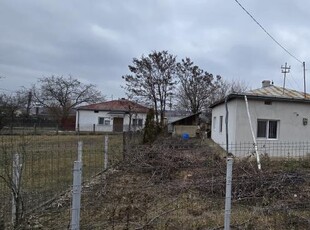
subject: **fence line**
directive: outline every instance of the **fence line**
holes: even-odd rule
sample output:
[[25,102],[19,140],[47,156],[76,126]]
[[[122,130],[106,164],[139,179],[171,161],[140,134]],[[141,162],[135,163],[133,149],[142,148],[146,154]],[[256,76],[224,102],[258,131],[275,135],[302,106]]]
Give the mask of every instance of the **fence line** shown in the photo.
[[[122,159],[122,135],[111,135],[108,142],[103,135],[97,135],[73,136],[69,135],[59,136],[47,136],[43,135],[37,136],[29,136],[25,135],[19,136],[0,136],[0,219],[3,219],[6,227],[10,226],[11,220],[15,220],[14,213],[12,207],[14,203],[13,198],[10,200],[11,189],[19,193],[20,197],[15,196],[15,200],[20,200],[24,207],[18,211],[23,211],[22,215],[28,215],[34,210],[63,193],[72,185],[72,166],[75,159],[83,159],[83,181],[91,181],[94,176],[103,171],[104,167],[108,167],[106,160],[108,160],[107,154],[109,154],[109,160],[111,166],[119,163]],[[20,154],[20,158],[23,159],[23,166],[20,175],[20,183],[15,182],[15,184],[20,184],[20,188],[15,189],[14,184],[6,183],[3,179],[7,180],[16,174],[13,170],[18,162],[12,158],[17,150]],[[83,140],[83,157],[81,153],[81,142],[77,145],[78,140]],[[110,145],[109,153],[105,151]]]
[[[241,155],[235,155],[232,171],[233,180],[226,180],[227,164],[223,150],[209,140],[165,138],[161,138],[152,144],[141,145],[141,133],[128,133],[123,135],[112,135],[108,137],[103,135],[67,136],[29,136],[25,138],[17,136],[2,136],[0,162],[0,176],[7,169],[12,173],[13,154],[18,150],[23,153],[24,162],[21,180],[21,194],[24,200],[26,210],[30,210],[27,221],[28,225],[51,229],[61,229],[68,225],[69,217],[77,217],[76,213],[81,216],[79,226],[82,229],[220,229],[228,225],[243,229],[259,227],[269,229],[310,229],[310,196],[308,192],[310,188],[310,159],[307,154],[308,143],[279,143],[272,146],[279,153],[274,156],[261,153],[262,172],[257,169],[255,157],[250,157],[253,147],[252,143],[240,143],[229,147],[237,150]],[[76,212],[79,205],[75,202],[70,203],[72,197],[78,187],[71,187],[73,182],[72,164],[77,157],[83,161],[83,171],[75,170],[80,173],[84,183],[83,191],[81,194],[80,213]],[[11,194],[8,187],[0,180],[0,215],[4,218],[6,228],[11,217]],[[225,192],[226,182],[231,182],[231,202],[230,225],[225,220],[225,197],[229,192]],[[73,193],[62,195],[45,205],[44,210],[35,208],[70,188],[73,188]],[[295,150],[300,153],[297,158],[284,152],[280,154],[283,149]],[[72,229],[75,225],[77,218],[69,223]],[[83,141],[83,155],[81,148],[82,144],[77,145],[78,141]]]

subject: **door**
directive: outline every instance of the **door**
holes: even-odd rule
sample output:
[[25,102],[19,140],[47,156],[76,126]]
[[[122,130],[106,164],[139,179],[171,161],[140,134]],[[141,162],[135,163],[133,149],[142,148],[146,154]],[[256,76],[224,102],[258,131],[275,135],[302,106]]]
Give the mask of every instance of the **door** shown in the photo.
[[123,132],[123,118],[119,118],[115,117],[113,120],[113,132]]

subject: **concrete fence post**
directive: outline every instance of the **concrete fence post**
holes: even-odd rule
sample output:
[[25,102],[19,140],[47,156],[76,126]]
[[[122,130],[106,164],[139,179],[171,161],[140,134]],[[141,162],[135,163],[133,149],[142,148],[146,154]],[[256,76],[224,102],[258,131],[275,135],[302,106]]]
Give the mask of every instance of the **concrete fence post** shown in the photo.
[[22,166],[20,160],[20,155],[19,153],[15,153],[13,156],[12,169],[12,184],[14,192],[12,192],[12,224],[15,225],[15,223],[17,220],[17,215],[16,217],[17,209],[20,208],[16,206],[21,204],[16,203],[16,201],[19,195],[20,181],[21,168]]
[[70,230],[79,230],[80,228],[80,214],[81,194],[82,186],[81,188],[82,176],[82,162],[80,161],[75,161],[74,163],[73,176],[73,180],[72,199],[71,218]]
[[104,169],[105,171],[108,167],[108,147],[109,139],[108,135],[105,135],[104,151]]
[[225,215],[224,226],[224,230],[230,230],[231,211],[231,202],[232,178],[232,172],[233,162],[233,158],[229,157],[227,159],[227,164],[226,183],[226,187],[225,206]]
[[83,142],[82,141],[78,141],[78,152],[77,161],[81,161],[82,163],[82,159],[83,147]]
[[79,140],[78,145],[78,160],[74,162],[73,174],[73,178],[72,199],[71,218],[70,229],[73,230],[79,230],[80,228],[80,213],[81,201],[82,181],[82,154],[83,142]]

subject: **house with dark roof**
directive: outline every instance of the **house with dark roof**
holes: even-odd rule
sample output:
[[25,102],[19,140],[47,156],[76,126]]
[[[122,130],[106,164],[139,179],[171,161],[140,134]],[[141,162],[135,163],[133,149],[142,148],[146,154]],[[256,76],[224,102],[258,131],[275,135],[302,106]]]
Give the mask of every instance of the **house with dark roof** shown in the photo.
[[91,131],[108,132],[112,132],[135,131],[144,128],[146,118],[149,108],[129,100],[124,99],[116,100],[82,106],[78,107],[76,110],[76,131]]
[[[231,146],[241,143],[254,143],[254,137],[257,144],[259,152],[265,154],[283,156],[283,154],[289,154],[294,155],[298,154],[296,150],[284,149],[279,150],[279,146],[283,147],[283,143],[294,142],[305,142],[310,140],[310,95],[305,93],[276,86],[267,81],[263,81],[261,88],[242,93],[232,93],[226,97],[228,112],[228,144]],[[225,98],[210,106],[212,109],[212,128],[211,138],[226,150],[226,128],[225,124],[226,110]],[[231,150],[233,154],[245,155],[244,151],[251,151],[254,149],[251,148],[247,149]],[[246,105],[245,96],[248,102],[248,110]]]
[[197,135],[197,131],[199,126],[199,122],[200,118],[199,117],[201,113],[202,112],[197,112],[199,113],[188,115],[190,116],[183,117],[170,123],[168,123],[168,131],[172,132],[173,135],[178,136],[182,136],[182,134],[186,133],[190,136],[188,137],[196,137]]

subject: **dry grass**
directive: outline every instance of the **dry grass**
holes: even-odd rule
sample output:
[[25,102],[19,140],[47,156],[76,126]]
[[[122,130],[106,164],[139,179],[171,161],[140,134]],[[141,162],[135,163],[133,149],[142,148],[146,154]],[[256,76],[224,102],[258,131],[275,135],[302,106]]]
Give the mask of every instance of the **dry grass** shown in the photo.
[[[169,230],[180,229],[223,229],[224,218],[225,186],[226,163],[222,151],[209,141],[203,143],[189,142],[185,145],[177,146],[179,140],[162,140],[152,146],[147,145],[129,149],[127,161],[117,167],[98,175],[83,185],[81,217],[81,229],[165,229]],[[262,161],[263,172],[258,171],[255,159],[249,158],[235,159],[233,169],[232,229],[310,229],[310,164],[309,159],[298,160],[294,159],[274,160],[263,156]],[[25,188],[29,187],[29,194],[35,196],[31,192],[38,191],[43,195],[45,190],[51,191],[61,184],[71,183],[71,167],[65,167],[76,158],[76,146],[77,136],[41,136],[31,140],[34,144],[28,146],[28,151],[32,151],[32,158],[25,159],[37,167],[31,168],[25,167],[25,176],[30,175],[29,180],[25,179]],[[22,228],[35,229],[67,229],[70,219],[71,192],[69,191],[56,199],[56,200],[29,214]],[[103,163],[100,152],[103,147],[103,136],[83,136],[85,151],[83,161],[86,175],[92,175],[93,169],[101,169]],[[122,148],[122,138],[110,136],[115,150],[120,152],[114,155],[120,157]],[[58,176],[53,172],[57,172],[64,177],[61,181],[57,181]],[[34,146],[45,146],[43,151],[37,151]],[[49,166],[43,168],[39,167],[42,163]]]
[[[226,166],[225,160],[215,148],[205,144],[189,149],[174,148],[170,141],[167,146],[161,141],[159,146],[143,146],[132,151],[129,160],[118,167],[98,176],[83,188],[81,216],[81,229],[165,229],[169,230],[180,229],[222,229],[224,221],[225,181]],[[233,180],[232,229],[310,229],[310,208],[310,182],[308,162],[287,162],[273,161],[268,158],[262,158],[262,165],[266,170],[260,173],[257,169],[255,159],[248,158],[240,160],[235,159]],[[29,221],[29,229],[35,225],[43,229],[63,229],[69,224],[70,214],[70,193],[68,193],[38,212],[33,213]]]
[[[19,136],[15,135],[13,136],[1,136],[0,147],[0,175],[8,179],[12,171],[12,153],[18,152],[22,153],[23,160],[23,164],[21,192],[24,202],[24,206],[26,213],[30,211],[37,206],[62,193],[72,185],[72,173],[73,163],[77,158],[77,145],[78,141],[83,141],[83,179],[87,181],[92,179],[93,176],[103,171],[104,161],[104,135],[83,135],[79,136],[71,135],[43,135]],[[120,162],[122,158],[122,135],[109,135],[109,161],[111,165]],[[8,186],[0,179],[0,194],[2,210],[0,214],[6,216],[5,219],[8,219],[10,215],[10,205],[11,195]]]

